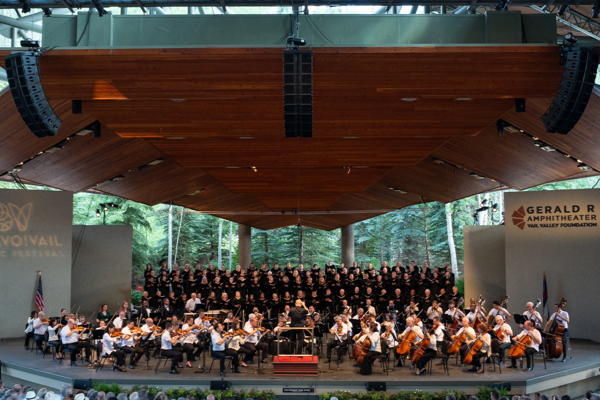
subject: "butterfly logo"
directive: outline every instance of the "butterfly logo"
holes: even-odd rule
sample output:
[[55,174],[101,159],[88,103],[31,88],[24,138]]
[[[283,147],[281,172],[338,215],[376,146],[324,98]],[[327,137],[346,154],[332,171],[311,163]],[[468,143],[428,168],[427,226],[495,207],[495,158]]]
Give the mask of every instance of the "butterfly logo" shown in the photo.
[[0,232],[6,232],[16,227],[19,231],[23,232],[27,231],[32,212],[33,207],[32,203],[27,203],[20,207],[13,203],[4,203],[0,202]]

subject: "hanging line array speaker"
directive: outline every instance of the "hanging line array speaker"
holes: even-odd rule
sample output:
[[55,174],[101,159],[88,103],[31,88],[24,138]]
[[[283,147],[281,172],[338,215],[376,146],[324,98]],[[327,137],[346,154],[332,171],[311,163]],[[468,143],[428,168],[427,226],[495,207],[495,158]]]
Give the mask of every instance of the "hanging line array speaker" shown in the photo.
[[308,50],[288,49],[283,51],[284,81],[284,101],[285,137],[312,137],[312,51]]
[[561,52],[561,62],[565,67],[558,92],[551,104],[542,117],[543,122],[548,132],[566,134],[574,127],[585,110],[591,94],[594,88],[595,79],[598,66],[598,57],[593,49],[585,47],[565,46]]
[[5,66],[9,85],[15,104],[25,123],[34,134],[39,137],[54,136],[60,127],[62,122],[54,112],[47,99],[43,90],[39,73],[38,57],[42,54],[37,51],[24,51],[22,52],[14,52],[5,57]]

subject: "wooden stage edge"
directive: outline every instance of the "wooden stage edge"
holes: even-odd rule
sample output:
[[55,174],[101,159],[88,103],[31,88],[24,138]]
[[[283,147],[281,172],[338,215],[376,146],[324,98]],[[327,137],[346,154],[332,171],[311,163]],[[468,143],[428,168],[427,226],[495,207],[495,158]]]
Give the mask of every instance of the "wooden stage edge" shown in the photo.
[[[50,356],[43,359],[39,354],[23,350],[21,339],[0,341],[1,378],[6,382],[21,382],[58,389],[73,384],[75,380],[91,380],[95,382],[116,383],[126,387],[137,386],[160,386],[166,388],[189,387],[209,387],[212,381],[226,380],[234,390],[247,389],[272,390],[277,396],[287,396],[292,394],[283,391],[284,388],[310,388],[313,393],[298,393],[297,395],[317,395],[338,390],[364,391],[366,382],[386,382],[388,392],[407,390],[439,391],[451,389],[474,393],[481,387],[494,384],[509,384],[513,393],[540,393],[580,396],[586,391],[600,389],[600,344],[584,341],[573,341],[573,358],[566,363],[549,362],[546,370],[541,360],[536,361],[534,372],[530,373],[503,368],[502,373],[492,372],[490,364],[485,373],[476,375],[464,372],[463,368],[450,363],[450,375],[444,375],[440,367],[434,365],[432,375],[417,377],[408,367],[398,368],[386,374],[376,362],[372,376],[360,376],[348,360],[344,361],[338,369],[332,368],[321,358],[318,376],[274,376],[272,362],[267,362],[259,372],[256,364],[242,370],[242,374],[227,373],[224,378],[219,377],[216,362],[211,373],[196,373],[190,369],[184,369],[180,375],[170,375],[167,368],[162,368],[158,373],[154,372],[155,361],[151,362],[150,369],[146,369],[144,363],[126,373],[113,372],[109,366],[99,371],[83,366],[73,367],[53,361]],[[210,359],[206,359],[206,367],[210,367]]]

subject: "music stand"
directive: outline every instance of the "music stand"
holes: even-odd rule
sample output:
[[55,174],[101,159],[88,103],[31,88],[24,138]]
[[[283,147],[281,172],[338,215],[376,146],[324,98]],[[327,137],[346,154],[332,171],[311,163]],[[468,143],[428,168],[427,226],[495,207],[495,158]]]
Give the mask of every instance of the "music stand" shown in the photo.
[[453,322],[453,318],[452,316],[447,314],[443,314],[441,317],[441,322],[445,324],[452,324]]
[[517,313],[513,314],[513,319],[514,317],[515,323],[516,323],[520,325],[524,324],[528,319],[523,315],[521,314],[515,314]]

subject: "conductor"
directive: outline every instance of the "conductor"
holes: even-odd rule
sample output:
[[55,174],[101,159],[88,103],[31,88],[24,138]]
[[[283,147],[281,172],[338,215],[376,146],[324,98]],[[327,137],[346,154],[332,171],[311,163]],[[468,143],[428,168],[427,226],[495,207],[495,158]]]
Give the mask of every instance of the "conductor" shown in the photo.
[[[290,327],[294,328],[301,327],[305,327],[307,314],[308,314],[308,309],[303,301],[298,298],[295,302],[295,307],[292,308],[289,313],[290,319]],[[295,343],[295,353],[301,353],[304,340],[304,330],[290,330],[290,338],[293,343]]]

